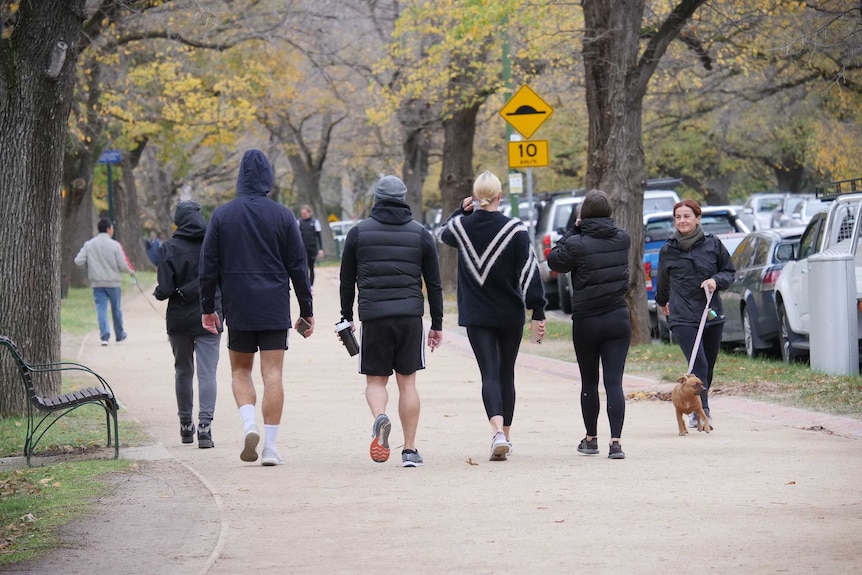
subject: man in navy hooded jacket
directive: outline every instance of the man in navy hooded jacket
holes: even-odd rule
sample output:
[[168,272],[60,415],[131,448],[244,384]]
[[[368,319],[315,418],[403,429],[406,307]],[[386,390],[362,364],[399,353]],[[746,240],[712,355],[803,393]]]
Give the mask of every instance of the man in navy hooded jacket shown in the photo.
[[252,149],[243,154],[237,181],[237,197],[214,211],[204,239],[200,264],[200,281],[202,324],[209,332],[216,333],[221,324],[215,309],[216,286],[220,284],[232,374],[232,388],[245,429],[244,446],[239,458],[244,461],[256,461],[260,435],[255,416],[256,395],[251,375],[255,353],[260,350],[260,367],[264,385],[262,411],[265,430],[261,464],[267,467],[283,463],[276,450],[276,441],[283,408],[282,375],[284,352],[288,347],[288,332],[291,326],[290,309],[290,282],[294,286],[301,316],[294,326],[297,330],[304,321],[309,325],[304,337],[313,334],[314,322],[305,250],[296,218],[292,210],[266,197],[273,187],[274,177],[272,167],[263,152]]

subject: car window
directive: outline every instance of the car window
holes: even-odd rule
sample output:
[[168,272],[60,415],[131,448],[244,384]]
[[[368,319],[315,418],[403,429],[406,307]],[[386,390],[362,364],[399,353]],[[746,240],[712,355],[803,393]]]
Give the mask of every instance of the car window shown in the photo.
[[561,228],[565,230],[569,224],[569,220],[572,215],[575,204],[573,203],[561,203],[557,205],[554,216],[553,229],[557,230]]
[[756,236],[747,236],[741,243],[734,252],[731,259],[735,269],[739,270],[750,266],[757,242]]
[[781,198],[765,198],[760,201],[757,206],[757,212],[771,212],[779,208],[781,204]]
[[645,198],[643,209],[644,213],[666,211],[672,211],[675,204],[674,198],[669,196],[667,197]]
[[732,233],[737,231],[726,215],[720,215],[712,216],[703,214],[701,218],[701,225],[704,231],[716,235],[721,234]]
[[768,261],[771,242],[765,238],[758,238],[755,247],[751,265],[758,266],[762,266],[767,265]]
[[799,259],[807,259],[811,254],[816,253],[816,248],[824,217],[815,217],[811,222],[803,234],[800,241],[799,252]]
[[660,241],[666,241],[672,237],[674,232],[674,226],[672,220],[649,221],[645,227],[645,243]]

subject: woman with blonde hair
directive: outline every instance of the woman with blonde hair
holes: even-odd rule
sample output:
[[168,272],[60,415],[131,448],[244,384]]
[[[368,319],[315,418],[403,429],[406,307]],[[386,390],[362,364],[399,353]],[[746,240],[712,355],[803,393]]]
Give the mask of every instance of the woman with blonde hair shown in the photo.
[[465,198],[444,225],[440,238],[445,244],[458,249],[458,288],[457,293],[459,325],[465,327],[481,373],[483,404],[493,432],[490,456],[491,461],[505,461],[512,448],[510,435],[516,399],[514,369],[524,329],[526,308],[531,310],[540,334],[544,334],[546,301],[535,254],[531,245],[527,229],[519,219],[508,217],[499,212],[502,189],[500,180],[488,170],[475,179],[472,196]]

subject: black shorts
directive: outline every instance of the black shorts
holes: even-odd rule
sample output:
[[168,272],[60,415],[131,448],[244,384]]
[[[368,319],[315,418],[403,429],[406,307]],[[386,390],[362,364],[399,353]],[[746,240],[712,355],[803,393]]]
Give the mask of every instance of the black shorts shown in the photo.
[[421,317],[394,317],[368,321],[363,321],[361,325],[360,358],[360,374],[374,376],[390,376],[394,371],[403,375],[409,375],[425,367],[423,322]]
[[288,349],[288,330],[251,331],[232,329],[228,328],[228,342],[227,346],[229,350],[244,353],[254,353],[260,349],[261,351],[270,350],[284,350]]

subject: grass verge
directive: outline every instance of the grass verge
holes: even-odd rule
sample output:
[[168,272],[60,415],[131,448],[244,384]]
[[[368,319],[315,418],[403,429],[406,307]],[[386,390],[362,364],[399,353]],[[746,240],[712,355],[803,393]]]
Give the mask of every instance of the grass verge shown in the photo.
[[[75,410],[57,421],[40,441],[35,452],[36,456],[58,455],[62,461],[35,468],[0,471],[0,565],[10,565],[31,560],[59,545],[58,527],[87,514],[93,500],[107,493],[112,486],[106,479],[107,474],[129,470],[136,463],[111,459],[114,448],[105,448],[106,426],[104,411],[97,406],[87,405]],[[96,328],[96,317],[91,288],[72,288],[61,303],[61,326],[64,342],[77,339]],[[26,417],[0,419],[0,457],[22,456],[27,424]],[[127,447],[144,445],[151,440],[138,423],[124,418],[121,410],[119,421],[121,445]],[[62,392],[68,392],[82,383],[71,377],[63,377]],[[138,279],[146,285],[155,282],[155,272],[146,271],[137,273]],[[137,289],[126,276],[123,285],[124,292]],[[95,454],[101,459],[85,459]]]

